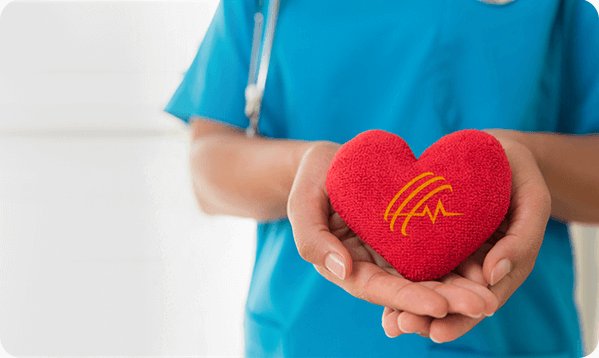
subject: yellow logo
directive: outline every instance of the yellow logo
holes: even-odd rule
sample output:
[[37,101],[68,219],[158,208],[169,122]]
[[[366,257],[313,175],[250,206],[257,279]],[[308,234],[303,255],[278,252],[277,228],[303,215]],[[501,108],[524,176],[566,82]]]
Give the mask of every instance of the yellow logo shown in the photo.
[[385,221],[389,222],[389,217],[391,209],[402,194],[415,183],[419,180],[428,176],[433,176],[433,177],[412,191],[409,195],[401,204],[392,216],[390,223],[390,228],[393,232],[396,219],[400,216],[406,217],[401,228],[401,232],[404,236],[408,236],[406,232],[407,225],[412,217],[417,216],[423,217],[428,214],[433,224],[434,224],[440,211],[443,216],[460,216],[465,214],[446,212],[440,199],[439,199],[433,216],[427,204],[421,213],[417,213],[418,209],[428,200],[433,196],[439,192],[445,190],[453,191],[451,185],[442,185],[432,190],[425,196],[413,207],[409,213],[402,212],[409,202],[420,192],[432,184],[438,181],[445,181],[445,178],[440,176],[434,177],[433,173],[427,172],[416,177],[401,189],[390,202],[385,212],[384,217]]

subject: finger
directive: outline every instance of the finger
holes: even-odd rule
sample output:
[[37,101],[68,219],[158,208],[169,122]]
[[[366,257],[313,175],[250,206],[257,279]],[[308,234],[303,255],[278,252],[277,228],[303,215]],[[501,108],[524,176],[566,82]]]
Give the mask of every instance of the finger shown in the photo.
[[[486,283],[480,284],[470,280],[470,279],[452,273],[447,275],[444,281],[445,283],[453,285],[467,289],[476,294],[481,298],[484,303],[483,314],[486,316],[491,316],[495,313],[498,308],[499,303],[497,297],[492,291],[488,289]],[[479,271],[482,276],[482,271],[479,265]],[[476,318],[476,316],[472,316],[470,317]]]
[[391,338],[394,338],[404,333],[400,329],[397,323],[397,318],[401,312],[387,307],[385,307],[383,314],[382,325],[386,335]]
[[434,343],[442,343],[452,341],[462,336],[472,329],[475,326],[482,321],[483,317],[477,319],[459,315],[452,314],[442,319],[437,319],[433,320],[430,326],[430,331],[429,336]]
[[334,212],[332,205],[329,206],[329,211],[331,214],[329,218],[329,229],[331,233],[341,241],[351,238],[356,237],[353,233],[349,227],[343,220],[338,213]]
[[445,317],[448,312],[448,301],[438,293],[424,286],[401,277],[393,275],[376,265],[368,262],[355,262],[351,274],[343,282],[322,267],[316,266],[317,271],[330,281],[340,286],[354,296],[372,303],[402,311],[409,311],[419,315],[428,315],[434,317]]
[[482,265],[473,259],[472,258],[468,258],[459,265],[456,270],[460,275],[480,285],[486,286],[488,283],[485,279],[483,274]]
[[384,307],[382,318],[382,321],[384,321],[386,317],[387,316],[396,310],[393,309],[388,307]]
[[287,208],[288,215],[292,228],[295,242],[301,257],[305,260],[315,265],[325,267],[342,281],[350,274],[352,268],[352,260],[348,251],[336,236],[331,233],[329,228],[330,204],[325,189],[324,177],[329,163],[325,157],[309,156],[309,152],[304,157],[313,158],[302,161],[289,196]]
[[522,277],[518,274],[511,273],[506,276],[494,286],[490,286],[489,288],[498,299],[498,308],[501,307],[524,281],[527,277]]
[[[435,281],[428,281],[424,282],[420,282],[419,284],[432,289],[446,299],[449,305],[448,308],[448,313],[458,313],[473,317],[479,317],[484,313],[485,307],[485,303],[481,297],[477,294],[468,289],[455,285],[450,285]],[[405,310],[413,313],[420,314],[420,313],[410,310]]]
[[546,185],[534,158],[529,152],[519,150],[519,155],[508,158],[512,167],[512,191],[510,219],[506,236],[498,241],[486,256],[483,266],[483,272],[485,279],[493,286],[507,275],[511,273],[523,281],[531,271],[542,242],[544,233],[551,212],[551,199]]
[[[475,318],[462,315],[451,314],[442,319],[436,319],[431,322],[429,336],[433,341],[439,343],[452,341],[464,335],[480,322],[484,317]],[[464,278],[450,276],[451,281],[451,285],[461,285],[481,295],[487,303],[485,310],[486,315],[495,311],[513,292],[519,286],[514,284],[513,279],[508,277],[495,286],[491,287],[489,291],[486,288]],[[492,311],[489,309],[495,307]]]
[[509,229],[505,237],[499,240],[487,255],[483,264],[483,274],[488,283],[492,286],[496,284],[507,275],[513,272],[517,276],[524,280],[532,270],[542,242],[549,215],[545,215],[540,207],[545,204],[538,204],[545,199],[539,198],[532,198],[517,204],[519,206],[513,211]]
[[403,312],[397,317],[398,326],[401,331],[405,333],[415,333],[424,336],[428,336],[430,332],[430,325],[433,319],[432,317],[415,315],[409,312]]

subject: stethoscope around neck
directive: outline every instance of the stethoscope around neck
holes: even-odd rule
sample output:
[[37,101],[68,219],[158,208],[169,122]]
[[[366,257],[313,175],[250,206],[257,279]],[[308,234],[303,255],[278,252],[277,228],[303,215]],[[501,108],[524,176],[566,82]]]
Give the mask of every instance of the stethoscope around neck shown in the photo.
[[[264,38],[262,39],[264,17],[260,8],[254,17],[254,27],[249,74],[248,84],[245,91],[245,114],[249,119],[249,125],[245,132],[248,137],[253,137],[259,135],[258,127],[267,74],[270,60],[273,41],[277,19],[279,11],[280,0],[270,0],[268,8],[266,29],[264,33]],[[478,0],[493,5],[504,5],[515,0]],[[262,50],[259,56],[261,46]],[[265,0],[257,0],[261,2]]]
[[[249,119],[249,125],[245,132],[248,137],[253,137],[259,134],[258,127],[260,116],[263,97],[270,59],[280,0],[270,0],[268,8],[266,28],[264,34],[264,38],[262,38],[264,16],[260,10],[254,15],[254,26],[248,84],[245,90],[245,114]],[[259,54],[261,46],[262,48],[261,54]]]

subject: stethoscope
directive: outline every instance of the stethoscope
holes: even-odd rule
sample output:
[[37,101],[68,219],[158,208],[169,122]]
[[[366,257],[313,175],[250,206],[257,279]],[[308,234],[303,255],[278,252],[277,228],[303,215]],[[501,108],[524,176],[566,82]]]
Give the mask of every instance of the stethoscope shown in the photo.
[[[258,127],[267,74],[270,60],[273,41],[277,18],[278,17],[280,0],[271,0],[269,3],[267,23],[263,43],[262,42],[262,33],[264,17],[260,10],[254,15],[254,27],[249,74],[248,84],[245,91],[245,114],[249,119],[250,122],[246,132],[247,137],[253,137],[259,134]],[[511,2],[515,0],[478,0],[493,5],[503,5]],[[259,52],[262,44],[262,52],[259,58]]]
[[[253,137],[259,134],[258,127],[267,74],[271,55],[272,46],[278,13],[280,0],[270,0],[268,10],[266,28],[262,44],[262,35],[264,17],[260,10],[254,15],[254,26],[248,84],[245,91],[245,114],[249,119],[250,122],[246,132],[247,137]],[[259,57],[260,46],[262,45],[262,51]]]

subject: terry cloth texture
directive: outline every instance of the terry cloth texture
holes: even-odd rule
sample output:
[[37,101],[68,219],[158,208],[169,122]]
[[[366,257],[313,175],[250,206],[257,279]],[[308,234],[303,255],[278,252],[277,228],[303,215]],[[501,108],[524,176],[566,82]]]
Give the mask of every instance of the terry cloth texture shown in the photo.
[[406,142],[398,136],[381,130],[371,130],[360,134],[342,146],[331,163],[326,180],[327,190],[334,208],[353,231],[394,267],[403,276],[414,281],[436,279],[448,273],[477,249],[492,235],[506,215],[510,203],[511,185],[511,170],[502,145],[492,136],[479,130],[463,130],[443,137],[429,148],[417,159]]

